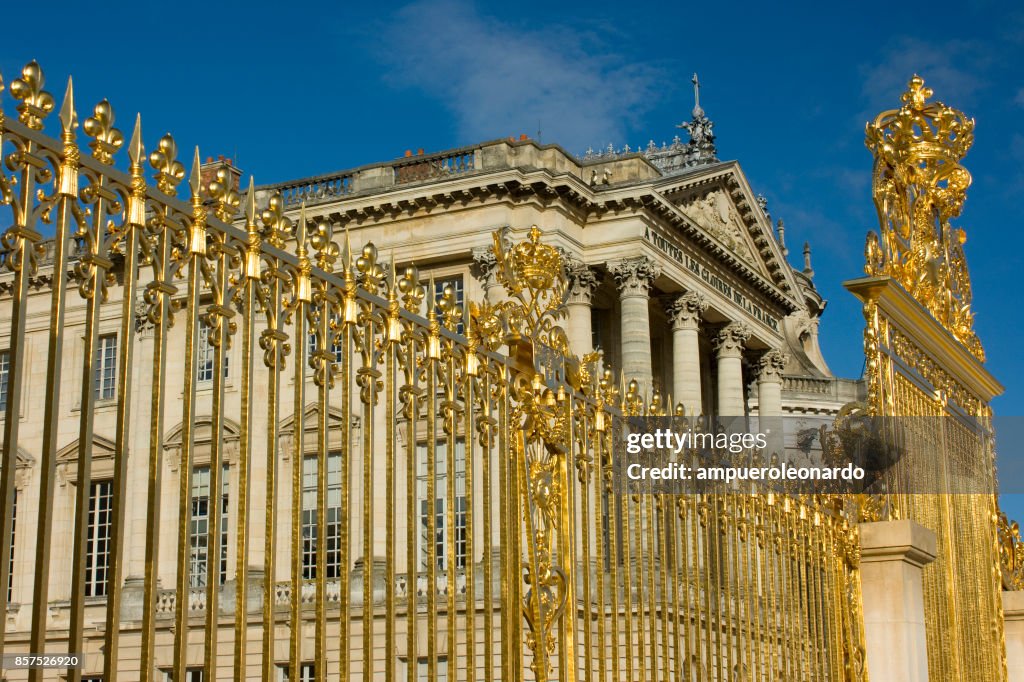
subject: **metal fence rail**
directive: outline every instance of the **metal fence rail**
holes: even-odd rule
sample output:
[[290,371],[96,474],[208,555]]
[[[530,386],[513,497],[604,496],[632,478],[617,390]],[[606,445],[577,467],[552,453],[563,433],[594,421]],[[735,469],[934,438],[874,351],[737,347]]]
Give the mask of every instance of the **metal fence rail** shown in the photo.
[[[55,105],[34,62],[9,86],[17,114],[0,118],[0,198],[14,216],[1,241],[0,345],[7,363],[0,512],[0,581],[9,584],[13,553],[21,557],[9,605],[31,604],[25,628],[0,620],[0,651],[86,652],[86,669],[107,679],[182,680],[197,666],[205,679],[276,679],[311,666],[315,679],[577,680],[861,680],[863,654],[854,522],[844,501],[771,496],[630,496],[611,492],[612,416],[661,413],[660,403],[614,385],[593,357],[576,359],[558,325],[567,284],[561,257],[534,232],[517,245],[494,239],[506,301],[459,308],[450,289],[436,301],[414,268],[385,267],[372,244],[356,251],[327,224],[285,213],[286,198],[276,193],[265,208],[236,190],[226,169],[203,185],[196,150],[185,202],[175,197],[185,173],[169,134],[146,155],[139,119],[127,145],[128,172],[113,165],[125,140],[105,99],[81,125],[88,147],[82,150],[71,82],[61,108],[59,139],[44,134],[44,120]],[[100,526],[93,483],[109,481],[109,523]],[[29,486],[40,504],[18,509],[14,536],[15,491]],[[65,519],[58,501],[73,488],[73,513]],[[450,172],[473,168],[463,159]]]

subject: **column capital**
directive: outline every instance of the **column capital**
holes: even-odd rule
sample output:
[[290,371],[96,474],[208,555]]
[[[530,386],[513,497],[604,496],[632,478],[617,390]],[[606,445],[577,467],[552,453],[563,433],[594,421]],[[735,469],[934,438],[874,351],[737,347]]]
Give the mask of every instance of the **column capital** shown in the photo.
[[751,335],[751,329],[744,324],[737,322],[732,322],[722,328],[713,340],[713,346],[719,358],[726,357],[741,357],[744,345],[746,341]]
[[471,252],[473,263],[471,271],[475,277],[486,285],[494,282],[494,276],[497,266],[497,260],[492,248],[487,246],[483,247],[474,247]]
[[709,305],[702,295],[693,291],[682,294],[670,301],[666,307],[673,329],[698,329],[700,322],[700,317]]
[[570,291],[569,302],[589,304],[600,281],[599,274],[582,261],[567,254],[563,254],[565,269],[569,282]]
[[638,296],[647,296],[652,283],[660,274],[660,268],[654,260],[646,256],[628,258],[608,263],[609,269],[615,277],[621,297]]
[[763,354],[758,362],[758,382],[781,382],[783,373],[789,357],[779,349],[772,349]]

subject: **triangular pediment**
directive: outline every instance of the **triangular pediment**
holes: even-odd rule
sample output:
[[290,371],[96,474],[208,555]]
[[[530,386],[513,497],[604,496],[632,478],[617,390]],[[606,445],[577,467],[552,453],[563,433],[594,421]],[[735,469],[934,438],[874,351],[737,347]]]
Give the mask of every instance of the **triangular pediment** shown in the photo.
[[[92,438],[91,458],[95,461],[100,459],[113,458],[116,450],[116,445],[114,441],[99,435],[94,434]],[[72,462],[76,462],[78,457],[79,441],[80,440],[76,439],[55,453],[57,463]]]
[[738,164],[729,162],[681,176],[668,178],[657,186],[658,192],[691,222],[740,261],[790,296],[796,292],[796,282],[779,244],[770,218],[759,204]]
[[[318,428],[320,409],[318,403],[310,403],[304,408],[302,417],[303,423],[303,431],[307,432],[314,431]],[[344,423],[342,411],[338,408],[334,407],[328,407],[327,413],[329,428],[339,428]],[[293,433],[294,429],[295,415],[293,414],[282,420],[279,425],[279,431],[281,435],[289,435]]]

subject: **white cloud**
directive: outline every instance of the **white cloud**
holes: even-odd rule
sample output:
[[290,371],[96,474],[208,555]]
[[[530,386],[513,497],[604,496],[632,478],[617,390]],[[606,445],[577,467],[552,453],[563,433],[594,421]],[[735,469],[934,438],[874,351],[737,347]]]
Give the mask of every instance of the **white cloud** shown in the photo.
[[397,85],[417,88],[442,101],[455,118],[459,135],[466,143],[527,133],[533,136],[540,121],[544,142],[556,142],[573,152],[614,142],[617,146],[625,140],[628,124],[648,109],[656,93],[659,70],[647,64],[631,63],[604,43],[609,31],[575,31],[562,27],[513,26],[478,12],[474,6],[458,0],[425,0],[401,8],[384,31],[386,58],[392,68],[388,78]]
[[1024,88],[1021,88],[1017,93],[1014,99],[1015,104],[1019,106],[1024,107]]
[[966,40],[954,40],[932,43],[913,38],[901,38],[890,44],[882,53],[877,63],[861,68],[864,77],[863,96],[868,111],[874,112],[899,106],[898,96],[906,90],[907,84],[912,75],[919,74],[935,92],[937,99],[962,108],[972,106],[976,94],[987,85],[985,74],[994,61],[993,47],[982,42]]

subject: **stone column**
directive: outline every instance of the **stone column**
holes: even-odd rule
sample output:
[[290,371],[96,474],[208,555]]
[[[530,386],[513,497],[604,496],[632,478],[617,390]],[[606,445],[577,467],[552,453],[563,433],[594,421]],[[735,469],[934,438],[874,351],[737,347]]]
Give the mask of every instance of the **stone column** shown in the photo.
[[495,276],[497,265],[496,257],[491,247],[474,247],[472,251],[473,265],[471,269],[474,276],[481,282],[487,302],[493,305],[501,300],[502,289]]
[[622,371],[627,380],[634,379],[639,383],[641,396],[649,397],[653,381],[651,338],[649,315],[649,290],[654,280],[660,273],[660,269],[652,259],[641,256],[610,263],[609,268],[615,277],[620,293],[621,357]]
[[1024,682],[1024,591],[1002,591],[1007,669],[1009,670],[1008,682]]
[[779,350],[773,349],[764,354],[760,359],[758,366],[759,370],[757,382],[758,392],[758,417],[778,417],[783,415],[781,400],[782,384],[782,374],[787,361],[786,355]]
[[744,388],[742,370],[742,356],[744,344],[751,334],[750,329],[741,323],[733,322],[722,328],[716,337],[714,343],[717,356],[717,366],[718,370],[717,383],[718,408],[717,413],[719,417],[741,417],[745,415]]
[[570,350],[580,358],[593,351],[592,338],[591,300],[599,282],[598,274],[583,262],[574,259],[567,261],[566,270],[569,279],[570,293],[567,303],[568,317],[566,332],[569,340]]
[[700,317],[707,307],[707,303],[701,295],[695,292],[687,292],[668,304],[667,311],[672,323],[673,367],[673,381],[672,388],[675,403],[684,405],[686,416],[696,416],[702,414],[701,375],[699,344],[699,333]]
[[912,519],[860,524],[862,598],[868,675],[873,682],[923,682],[928,680],[927,649],[923,595],[922,568],[936,559],[937,549],[935,534]]

